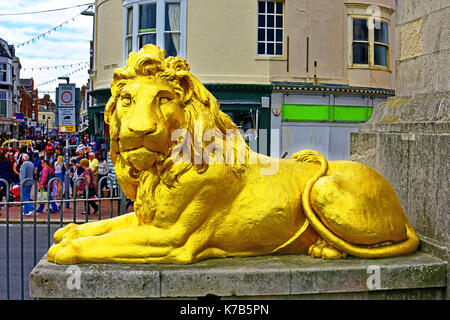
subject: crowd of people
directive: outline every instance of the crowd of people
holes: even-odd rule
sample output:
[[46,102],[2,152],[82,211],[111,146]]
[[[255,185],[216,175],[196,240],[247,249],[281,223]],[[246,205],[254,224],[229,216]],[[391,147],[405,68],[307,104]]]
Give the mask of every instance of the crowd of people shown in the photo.
[[[70,161],[66,164],[64,153],[65,137],[53,137],[47,140],[43,139],[33,140],[32,146],[24,145],[17,150],[0,146],[0,177],[10,185],[9,191],[6,184],[0,180],[0,203],[14,187],[11,186],[20,186],[20,193],[23,197],[22,201],[30,201],[30,193],[34,184],[38,191],[38,200],[50,200],[50,213],[59,212],[60,208],[53,199],[64,197],[66,173],[68,170],[70,196],[94,198],[98,191],[107,188],[107,179],[100,179],[108,175],[109,169],[107,158],[106,148],[102,148],[100,153],[95,141],[91,142],[85,137],[72,136],[69,143],[77,148],[70,148],[69,153]],[[36,210],[36,214],[44,211],[44,203],[35,209],[31,202],[23,206],[23,215],[32,215]],[[88,211],[82,214],[91,214],[90,207],[94,210],[93,214],[97,213],[98,205],[93,201],[89,201]],[[49,183],[53,177],[59,178]],[[77,179],[81,177],[86,179]]]

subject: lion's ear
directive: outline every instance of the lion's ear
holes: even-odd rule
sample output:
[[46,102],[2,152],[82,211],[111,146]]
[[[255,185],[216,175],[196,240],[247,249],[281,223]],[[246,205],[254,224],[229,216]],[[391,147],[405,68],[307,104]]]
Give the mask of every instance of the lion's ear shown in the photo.
[[190,78],[188,73],[182,72],[182,75],[179,80],[179,83],[183,91],[184,99],[185,102],[189,101],[192,97],[194,92],[194,86]]
[[179,80],[180,85],[184,92],[185,102],[187,102],[195,96],[201,101],[205,104],[207,102],[209,97],[207,89],[203,85],[197,78],[187,71],[182,72],[183,76]]
[[105,123],[109,125],[111,121],[112,117],[116,107],[116,99],[112,96],[111,96],[108,101],[105,107],[104,117]]

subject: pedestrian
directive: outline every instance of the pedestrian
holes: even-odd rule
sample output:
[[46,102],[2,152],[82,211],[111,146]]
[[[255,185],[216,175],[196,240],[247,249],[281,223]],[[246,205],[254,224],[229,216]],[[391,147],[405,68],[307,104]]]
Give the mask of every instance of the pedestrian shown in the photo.
[[76,161],[75,159],[71,159],[68,170],[69,170],[69,181],[71,189],[71,196],[75,195],[76,190],[74,190],[74,182],[76,178],[77,180],[76,169],[77,171],[76,165]]
[[98,169],[98,179],[99,183],[98,185],[100,189],[101,190],[105,189],[107,185],[107,180],[109,179],[102,179],[102,178],[107,176],[108,174],[108,164],[104,156],[102,155],[99,156]]
[[89,144],[90,147],[92,151],[96,152],[97,150],[97,142],[94,140],[92,140]]
[[14,152],[10,151],[8,153],[8,159],[10,162],[13,167],[15,165],[13,164],[17,161],[14,160]]
[[38,181],[40,176],[40,174],[42,170],[42,162],[38,152],[35,152],[33,156],[33,164],[35,168],[35,172],[34,176],[36,181]]
[[57,159],[58,154],[57,153],[58,150],[52,149],[49,154],[50,155],[49,159],[52,166],[53,166]]
[[[5,180],[8,184],[7,185],[4,181],[0,181],[0,203],[1,201],[2,203],[4,195],[6,198],[7,192],[9,192],[9,185],[11,184],[12,180],[13,170],[13,166],[9,160],[7,151],[3,151],[0,156],[0,179],[1,179]],[[1,214],[1,205],[0,207],[0,216]]]
[[31,146],[27,148],[27,152],[29,156],[29,160],[30,159],[32,160],[34,153],[33,147]]
[[[95,196],[95,190],[96,186],[95,184],[94,175],[92,171],[93,170],[89,168],[89,160],[87,159],[83,159],[80,163],[84,170],[84,171],[81,176],[82,177],[86,178],[87,182],[87,189],[88,193],[86,196],[86,182],[83,178],[77,187],[79,190],[83,192],[83,198],[88,198],[88,199]],[[97,213],[98,211],[98,205],[93,201],[88,201],[88,211],[86,212],[82,212],[82,214],[91,214],[89,206],[91,206],[94,210],[93,214]]]
[[20,148],[19,153],[17,159],[13,165],[14,176],[13,180],[15,183],[19,183],[20,182],[19,175],[21,166],[23,163],[23,157],[26,153],[27,155],[27,147],[28,146],[24,145]]
[[64,182],[64,178],[65,168],[63,161],[63,159],[64,157],[60,155],[57,159],[53,166],[56,177],[62,181],[57,181],[57,195],[61,194],[62,183]]
[[59,150],[59,153],[62,154],[63,150],[61,143],[62,142],[57,141],[59,142],[56,142],[55,150]]
[[[25,202],[30,201],[31,187],[32,189],[34,178],[34,167],[33,163],[29,159],[29,155],[26,153],[22,155],[23,162],[21,166],[19,175],[20,179],[22,195],[22,201]],[[23,206],[23,215],[30,215],[34,213],[34,206],[30,203],[25,203]]]
[[54,150],[54,145],[53,147],[52,141],[48,141],[46,146],[45,147],[44,151],[45,159],[50,159],[50,155],[51,156],[50,154],[49,156],[50,150]]
[[95,154],[94,152],[90,152],[88,156],[89,162],[89,166],[93,172],[95,178],[95,182],[97,186],[98,184],[98,166],[99,164],[98,159],[95,158]]
[[84,170],[80,163],[82,159],[85,159],[84,152],[84,145],[83,148],[78,147],[76,152],[77,156],[75,160],[76,160],[76,165],[77,171],[76,171],[78,178],[82,174]]
[[[51,191],[52,186],[49,186],[49,182],[51,178],[52,178],[56,175],[51,167],[51,164],[49,160],[44,160],[43,165],[43,169],[41,175],[39,185],[40,183],[40,190],[45,191],[43,192],[48,192],[49,200],[52,201],[53,199],[52,195],[51,194],[52,189]],[[57,212],[59,211],[59,207],[58,206],[55,202],[49,202],[52,208],[51,213]],[[43,202],[36,211],[39,212],[43,212],[44,206]]]

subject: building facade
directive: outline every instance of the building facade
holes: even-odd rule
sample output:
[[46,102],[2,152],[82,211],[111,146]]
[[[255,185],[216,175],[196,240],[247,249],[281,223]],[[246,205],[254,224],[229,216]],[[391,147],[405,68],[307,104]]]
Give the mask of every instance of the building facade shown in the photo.
[[19,86],[20,70],[21,66],[19,58],[15,56],[15,51],[13,46],[8,44],[6,41],[0,38],[0,135],[4,138],[18,138],[19,127],[15,121],[14,114],[19,111],[20,103],[20,93]]
[[219,0],[135,0],[111,1],[97,0],[96,5],[96,25],[94,47],[93,104],[90,108],[90,118],[97,124],[90,128],[92,134],[105,134],[102,111],[110,95],[109,89],[114,70],[124,65],[129,52],[138,50],[149,42],[165,49],[167,54],[186,58],[193,72],[219,100],[222,110],[231,116],[236,124],[244,131],[250,130],[249,143],[257,151],[277,156],[307,148],[317,149],[331,159],[349,157],[349,133],[357,129],[357,124],[369,119],[375,105],[394,94],[395,67],[392,59],[394,50],[394,31],[391,25],[394,18],[394,0],[362,1],[355,3],[342,0],[331,1],[319,0],[267,0],[263,1]]
[[38,91],[34,87],[34,81],[33,77],[28,79],[20,79],[20,95],[21,99],[20,104],[20,111],[24,116],[24,124],[20,126],[19,136],[24,136],[31,137],[37,133],[36,128],[38,116]]
[[[292,154],[301,149],[312,149],[317,150],[330,160],[349,158],[350,148],[350,133],[356,131],[359,123],[369,120],[375,106],[394,94],[395,76],[394,49],[394,1],[360,1],[356,2],[318,0],[320,1],[285,1],[283,14],[285,39],[281,46],[283,54],[270,57],[271,82],[273,86],[271,105],[271,127],[278,130],[280,138],[272,139],[271,154]],[[273,14],[268,1],[258,1],[258,16],[261,21],[264,16],[266,22],[258,21],[258,31],[265,31],[270,40],[269,32],[270,26],[269,17]],[[257,41],[265,38],[261,33]]]
[[53,110],[46,109],[45,107],[41,106],[39,108],[38,123],[39,127],[43,128],[44,135],[45,133],[49,133],[53,130],[57,130],[57,126],[55,126],[55,114]]
[[43,94],[45,95],[37,100],[38,110],[37,122],[36,133],[45,134],[50,133],[53,129],[58,129],[56,123],[55,124],[56,118],[55,111],[56,109],[56,105],[51,99],[49,94]]

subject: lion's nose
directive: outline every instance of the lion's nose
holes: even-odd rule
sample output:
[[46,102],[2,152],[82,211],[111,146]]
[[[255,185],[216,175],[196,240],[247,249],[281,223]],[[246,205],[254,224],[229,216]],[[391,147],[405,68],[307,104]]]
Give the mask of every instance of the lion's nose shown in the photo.
[[152,121],[147,121],[144,119],[136,119],[133,123],[128,126],[129,130],[134,133],[139,135],[143,135],[150,134],[156,131],[156,124]]
[[154,133],[156,130],[156,122],[152,120],[150,116],[145,114],[142,114],[134,116],[128,124],[128,129],[132,132],[139,135],[144,135]]
[[131,108],[129,115],[128,127],[129,131],[134,133],[138,135],[143,135],[150,134],[156,131],[156,124],[155,117],[148,102],[149,100],[151,101],[154,99],[148,99],[142,98]]

